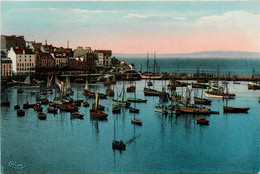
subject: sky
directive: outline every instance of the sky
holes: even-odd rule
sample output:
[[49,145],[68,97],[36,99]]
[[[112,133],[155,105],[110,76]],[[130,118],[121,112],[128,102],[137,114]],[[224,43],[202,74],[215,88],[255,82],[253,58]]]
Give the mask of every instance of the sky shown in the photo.
[[33,41],[45,43],[45,39],[51,45],[66,47],[69,39],[69,46],[74,49],[80,46],[86,47],[89,46],[93,49],[110,49],[114,53],[137,54],[150,52],[151,53],[155,52],[160,54],[179,53],[187,53],[203,51],[239,51],[260,52],[260,1],[234,1],[230,2],[218,1],[201,2],[189,1],[138,1],[114,1],[110,2],[102,1],[78,1],[74,2],[64,1],[40,1],[36,2],[30,1],[1,1],[1,34],[8,35],[24,35],[27,41]]

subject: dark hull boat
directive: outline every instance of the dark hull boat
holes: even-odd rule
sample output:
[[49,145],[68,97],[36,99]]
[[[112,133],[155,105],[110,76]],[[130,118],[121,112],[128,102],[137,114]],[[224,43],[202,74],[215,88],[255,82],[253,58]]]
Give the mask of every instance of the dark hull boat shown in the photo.
[[43,109],[40,104],[36,104],[33,108],[34,108],[34,110],[38,112],[42,112],[43,110]]
[[29,104],[28,102],[23,105],[23,109],[25,109],[34,108],[35,104]]
[[41,113],[38,114],[38,119],[42,120],[46,120],[47,118],[46,114],[41,112]]
[[144,88],[143,91],[145,96],[158,96],[162,94],[162,93],[163,92],[159,91],[152,89],[148,88]]
[[18,109],[17,112],[17,116],[25,116],[25,111],[21,109]]
[[90,109],[90,116],[96,118],[103,120],[106,120],[108,116],[108,114],[104,112],[94,108],[92,109]]
[[125,150],[126,149],[126,145],[124,144],[122,140],[120,141],[113,140],[112,143],[112,148],[116,150]]
[[77,112],[72,112],[71,114],[71,118],[74,118],[83,119],[84,115]]
[[112,110],[113,115],[114,114],[119,113],[121,113],[121,108],[119,107],[113,107]]
[[56,114],[57,113],[57,109],[53,108],[47,108],[47,112],[49,113],[53,113]]
[[192,83],[192,88],[199,88],[206,89],[208,86],[209,85],[198,83]]
[[211,105],[211,103],[212,101],[205,98],[202,98],[194,97],[195,104],[200,104],[207,105]]
[[20,109],[20,106],[19,105],[15,105],[14,108],[16,110]]
[[17,88],[17,93],[23,93],[23,90],[19,88],[18,90]]
[[[92,92],[88,90],[84,90],[83,95],[88,96],[90,98],[95,98],[95,93]],[[100,99],[107,99],[107,96],[105,94],[99,93],[98,92],[99,98]]]
[[209,122],[206,118],[202,117],[198,117],[197,119],[196,117],[197,124],[206,125],[210,124],[209,123]]
[[140,109],[138,109],[130,107],[129,110],[130,113],[139,113]]
[[146,100],[135,98],[128,98],[127,100],[128,102],[139,103],[145,103],[148,101]]
[[127,87],[127,92],[135,92],[136,88],[135,86],[131,86]]
[[[105,107],[101,105],[98,104],[97,107],[98,110],[103,111],[105,110]],[[95,103],[93,103],[92,108],[96,107],[95,106]]]
[[10,106],[10,102],[9,101],[7,102],[1,102],[1,106]]
[[223,110],[224,112],[235,113],[247,113],[250,108],[244,107],[235,107],[227,106],[223,106]]

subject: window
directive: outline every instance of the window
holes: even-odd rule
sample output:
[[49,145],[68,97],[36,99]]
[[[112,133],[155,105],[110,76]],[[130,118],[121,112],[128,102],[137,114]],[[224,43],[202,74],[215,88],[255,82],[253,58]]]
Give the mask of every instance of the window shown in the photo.
[[28,60],[31,62],[31,59]]
[[19,67],[19,63],[17,63],[17,67]]
[[[21,59],[21,56],[20,57]],[[20,61],[21,61],[21,60],[20,59]]]
[[28,57],[31,58],[31,56]]
[[26,56],[25,57],[26,59]]
[[26,63],[26,58],[25,61]]
[[9,68],[11,68],[11,65],[9,65]]
[[20,61],[21,63],[21,58]]
[[35,66],[33,64],[32,62],[32,66]]

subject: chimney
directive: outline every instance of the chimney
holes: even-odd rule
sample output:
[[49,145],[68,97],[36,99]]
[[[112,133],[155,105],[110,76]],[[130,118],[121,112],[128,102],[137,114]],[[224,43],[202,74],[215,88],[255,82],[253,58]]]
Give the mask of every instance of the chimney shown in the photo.
[[47,40],[45,40],[45,45],[47,45]]
[[67,48],[69,48],[69,39],[67,42]]

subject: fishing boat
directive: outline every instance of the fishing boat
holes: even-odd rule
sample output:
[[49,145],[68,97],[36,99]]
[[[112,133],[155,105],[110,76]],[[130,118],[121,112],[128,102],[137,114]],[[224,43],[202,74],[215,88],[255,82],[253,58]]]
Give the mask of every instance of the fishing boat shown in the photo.
[[[130,108],[129,112],[134,113],[134,118],[131,119],[131,123],[133,124],[142,125],[143,122],[135,117],[135,113],[139,113],[140,110],[138,109],[136,109],[136,103],[134,103],[134,108]],[[135,99],[136,97],[136,91],[134,97]],[[136,84],[135,85],[136,87]]]
[[210,90],[206,91],[205,92],[205,96],[208,97],[215,98],[219,98],[234,99],[236,95],[233,93],[229,93],[228,91],[227,84],[225,84],[226,86],[226,92],[224,92],[224,88],[223,87],[218,85],[217,83],[213,83],[212,85],[211,83]]
[[209,121],[204,117],[198,117],[197,119],[196,117],[197,124],[206,125],[210,124],[209,123]]
[[132,113],[139,113],[140,109],[136,109],[136,108],[129,107],[129,112]]
[[112,109],[112,113],[114,114],[121,113],[121,108],[117,106],[114,106]]
[[84,115],[77,112],[72,112],[71,114],[71,118],[76,118],[83,119]]
[[29,104],[28,102],[23,105],[23,109],[25,109],[34,108],[35,104]]
[[1,102],[1,106],[10,106],[10,102],[8,101],[4,102]]
[[49,113],[53,113],[56,114],[58,110],[54,108],[47,108],[47,112]]
[[25,116],[25,111],[21,109],[18,109],[17,112],[17,116]]
[[212,101],[208,99],[204,98],[194,97],[194,100],[195,104],[200,104],[207,105],[211,105],[211,103]]
[[136,103],[146,103],[147,101],[147,100],[135,98],[127,98],[128,103],[129,102]]
[[34,110],[38,112],[42,112],[43,110],[43,109],[40,104],[36,104],[33,108],[34,108]]
[[200,88],[205,89],[209,86],[207,84],[197,83],[192,83],[192,88]]
[[90,116],[96,118],[103,120],[107,119],[108,115],[108,114],[103,111],[101,111],[98,109],[98,105],[99,99],[97,92],[96,94],[96,99],[95,106],[90,109]]
[[114,106],[123,107],[129,108],[131,104],[131,103],[128,102],[126,98],[126,95],[124,86],[123,86],[122,90],[119,96],[119,99],[118,100],[112,99],[112,103]]
[[[97,108],[98,110],[103,111],[105,110],[105,107],[99,104],[98,103]],[[94,102],[92,105],[92,107],[93,109],[96,105]]]
[[41,111],[38,115],[38,119],[42,120],[46,120],[47,118],[46,114],[42,112]]
[[175,105],[171,105],[167,106],[166,104],[161,104],[159,103],[154,106],[154,111],[157,112],[165,114],[178,114],[180,113],[179,110],[177,110]]
[[14,106],[15,111],[16,110],[20,109],[20,106],[18,104]]
[[[152,80],[150,79],[155,80],[159,80],[163,78],[163,75],[159,74],[160,73],[155,73],[155,69],[157,68],[158,69],[159,67],[156,61],[155,52],[154,55],[154,60],[153,69],[153,73],[150,73],[149,70],[149,61],[148,52],[147,55],[147,59],[146,66],[147,64],[147,69],[146,73],[140,73],[140,77],[143,79],[147,79]],[[152,87],[152,83],[151,82],[150,85],[148,84],[149,87],[151,85]]]
[[178,109],[181,113],[185,113],[202,114],[210,114],[211,112],[211,110],[207,108],[203,107],[199,107],[194,104],[194,101],[191,96],[191,92],[188,88],[187,86],[186,90],[183,95],[181,102],[182,103],[178,105]]
[[143,91],[145,96],[158,96],[163,92],[154,89],[148,88],[144,88]]
[[236,113],[247,113],[250,108],[244,107],[237,107],[227,106],[223,106],[223,112]]
[[22,88],[39,88],[40,86],[41,85],[31,83],[30,75],[28,75],[25,80],[24,82],[19,82],[18,86],[16,86],[14,87],[19,89]]
[[241,83],[237,81],[233,81],[233,84],[239,84]]
[[127,87],[127,92],[135,92],[136,89],[135,86],[131,86]]
[[260,83],[258,82],[248,82],[248,89],[254,89],[252,90],[260,89]]
[[116,139],[115,122],[115,117],[114,119],[114,140],[112,142],[112,149],[117,150],[125,150],[126,149],[126,145],[125,144],[122,140],[118,141]]

